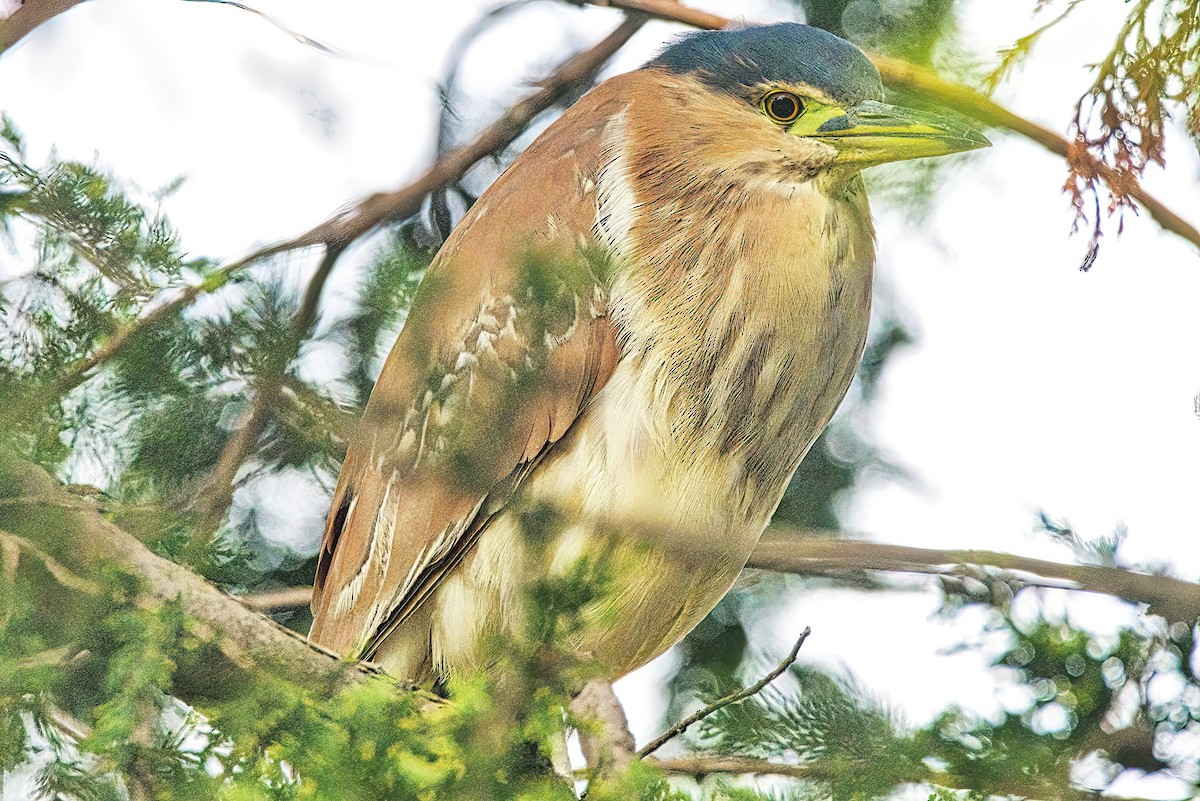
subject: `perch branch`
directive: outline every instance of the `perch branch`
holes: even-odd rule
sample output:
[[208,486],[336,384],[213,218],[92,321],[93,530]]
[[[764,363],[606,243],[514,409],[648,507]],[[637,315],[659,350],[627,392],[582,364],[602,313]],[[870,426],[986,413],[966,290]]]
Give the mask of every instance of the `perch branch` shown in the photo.
[[772,762],[765,760],[733,756],[718,756],[688,755],[666,759],[650,758],[648,763],[666,772],[700,777],[718,774],[763,775],[774,775],[797,779],[821,779],[827,774],[818,766],[810,764],[801,765]]
[[[1162,228],[1200,248],[1200,231],[1146,191],[1133,176],[1117,176],[1113,169],[1082,148],[1074,147],[1068,139],[1016,114],[973,89],[943,79],[931,70],[892,57],[867,53],[887,84],[927,96],[941,104],[986,124],[1019,134],[1072,163],[1082,162],[1108,185],[1132,186],[1128,192]],[[716,29],[739,24],[739,21],[680,5],[672,0],[581,0],[590,4],[640,12],[661,19],[678,22],[703,29]]]
[[[251,610],[185,568],[154,554],[141,542],[105,518],[98,509],[68,508],[66,490],[42,468],[5,452],[0,452],[0,492],[7,502],[0,510],[0,525],[8,536],[19,539],[18,546],[49,566],[51,560],[64,571],[91,584],[109,566],[138,577],[140,588],[130,602],[144,608],[156,608],[168,603],[178,603],[183,613],[198,624],[214,648],[214,659],[204,662],[203,675],[181,676],[181,684],[197,690],[179,692],[185,701],[221,689],[216,684],[240,685],[252,675],[269,674],[322,694],[368,679],[376,671],[369,666],[342,663],[337,656]],[[68,596],[68,602],[91,603],[90,597],[81,592]],[[42,500],[59,499],[63,504],[47,506]],[[56,608],[54,615],[66,616],[73,613]]]
[[581,749],[587,764],[589,781],[601,781],[610,778],[614,773],[624,771],[633,759],[635,743],[623,708],[610,683],[600,679],[592,679],[572,700],[569,706],[570,715],[577,723]]
[[793,665],[801,648],[812,631],[806,627],[802,632],[785,659],[754,684],[719,699],[680,721],[638,750],[636,754],[641,759],[651,754],[673,738],[683,733],[692,725],[706,718],[723,708],[746,699],[758,693]]
[[310,604],[312,596],[312,587],[288,587],[280,589],[267,591],[244,596],[238,600],[251,609],[267,614],[295,609]]

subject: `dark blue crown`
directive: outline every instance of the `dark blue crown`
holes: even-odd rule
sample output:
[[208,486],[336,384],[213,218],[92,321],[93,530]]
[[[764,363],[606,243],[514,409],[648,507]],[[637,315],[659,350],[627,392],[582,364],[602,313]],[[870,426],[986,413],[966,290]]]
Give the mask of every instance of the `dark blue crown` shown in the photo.
[[734,30],[702,31],[686,35],[666,48],[645,66],[679,74],[692,74],[713,88],[740,95],[744,94],[747,87],[765,83],[804,83],[823,90],[841,103],[882,99],[882,86],[878,71],[861,50],[849,42],[823,30],[798,23],[780,23]]

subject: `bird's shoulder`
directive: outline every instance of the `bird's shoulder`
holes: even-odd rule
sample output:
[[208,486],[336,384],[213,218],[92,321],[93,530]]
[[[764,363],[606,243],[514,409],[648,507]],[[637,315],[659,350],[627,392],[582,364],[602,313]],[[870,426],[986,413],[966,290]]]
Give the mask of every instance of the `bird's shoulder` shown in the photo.
[[428,595],[471,547],[481,525],[562,437],[614,369],[619,350],[607,312],[606,256],[595,243],[596,181],[604,159],[609,124],[623,112],[623,93],[605,85],[585,96],[544,132],[473,206],[442,247],[423,280],[403,328],[384,365],[346,459],[332,503],[319,558],[312,638],[340,652],[364,656]]

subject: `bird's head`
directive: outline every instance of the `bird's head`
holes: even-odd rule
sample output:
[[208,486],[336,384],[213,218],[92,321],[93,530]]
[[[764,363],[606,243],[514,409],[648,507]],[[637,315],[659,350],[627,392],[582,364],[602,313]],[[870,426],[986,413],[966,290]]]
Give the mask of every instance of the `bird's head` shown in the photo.
[[852,173],[869,166],[894,161],[950,154],[988,146],[988,139],[971,127],[943,115],[885,104],[879,72],[863,52],[854,45],[823,30],[794,22],[739,29],[697,32],[679,39],[646,65],[646,69],[665,73],[666,80],[693,87],[692,98],[677,98],[688,126],[696,129],[702,115],[708,138],[722,144],[727,168],[743,166],[759,171],[781,171],[774,178],[803,179],[825,172]]

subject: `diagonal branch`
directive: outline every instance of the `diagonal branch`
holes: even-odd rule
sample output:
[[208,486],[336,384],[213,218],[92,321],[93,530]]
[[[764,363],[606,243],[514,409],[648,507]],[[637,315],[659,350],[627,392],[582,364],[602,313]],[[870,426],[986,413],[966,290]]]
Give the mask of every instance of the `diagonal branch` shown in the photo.
[[[28,539],[0,529],[0,545],[6,549],[6,553],[11,553],[13,548],[18,551],[25,551],[42,563],[43,567],[55,580],[66,588],[76,592],[94,596],[101,594],[101,587],[95,582],[76,574],[44,551]],[[17,568],[15,564],[12,573]]]
[[93,371],[119,354],[131,339],[181,312],[204,294],[219,288],[234,276],[253,264],[282,253],[322,246],[328,249],[344,247],[381,226],[407,218],[417,213],[426,196],[439,187],[458,181],[478,162],[510,145],[537,116],[551,107],[582,82],[591,80],[602,66],[644,25],[646,17],[632,14],[599,43],[566,59],[546,78],[538,83],[538,88],[518,101],[470,142],[445,154],[413,182],[397,190],[372,195],[292,239],[270,245],[215,271],[200,283],[190,286],[175,298],[116,331],[101,348],[66,372],[52,389],[53,396],[58,397],[84,382]]
[[680,721],[638,750],[635,755],[640,758],[645,758],[675,737],[683,733],[692,725],[708,717],[723,708],[746,699],[758,693],[794,664],[801,648],[812,631],[807,626],[801,633],[788,655],[774,668],[754,684],[719,699]]
[[[1016,114],[972,89],[943,79],[930,70],[898,59],[877,54],[868,54],[887,84],[926,96],[943,105],[986,124],[1019,134],[1067,160],[1071,166],[1101,178],[1104,182],[1135,199],[1161,227],[1200,248],[1200,231],[1146,191],[1132,175],[1118,175],[1115,170],[1066,138]],[[590,4],[640,12],[659,18],[706,29],[715,29],[740,25],[739,21],[680,5],[672,0],[581,0]]]
[[241,602],[251,609],[266,614],[296,609],[310,604],[312,597],[312,587],[287,587],[255,593],[241,598]]
[[20,7],[7,17],[0,21],[0,55],[16,44],[40,25],[82,3],[85,0],[24,0]]
[[198,623],[197,636],[203,638],[206,658],[191,668],[180,666],[176,689],[181,698],[194,702],[233,691],[255,675],[270,674],[323,695],[363,681],[378,672],[366,665],[352,665],[338,660],[337,656],[242,605],[187,569],[153,553],[140,541],[105,518],[98,506],[88,509],[67,503],[73,499],[55,479],[38,466],[0,450],[0,494],[6,502],[0,509],[0,526],[6,534],[0,543],[12,543],[37,557],[36,563],[50,569],[56,580],[72,577],[62,585],[72,592],[56,593],[54,607],[38,610],[52,621],[86,620],[96,582],[112,568],[138,578],[138,588],[128,600],[139,607],[152,609],[176,602],[187,617]]

